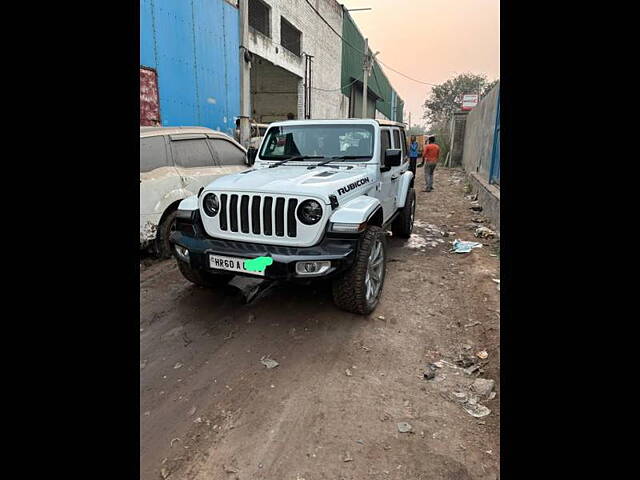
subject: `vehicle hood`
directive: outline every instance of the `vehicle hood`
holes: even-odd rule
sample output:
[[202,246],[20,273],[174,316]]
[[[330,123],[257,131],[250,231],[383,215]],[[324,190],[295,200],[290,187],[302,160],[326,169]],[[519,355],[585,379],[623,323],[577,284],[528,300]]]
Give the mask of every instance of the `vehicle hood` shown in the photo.
[[251,169],[241,173],[227,175],[215,180],[206,187],[204,191],[233,191],[237,192],[306,195],[321,199],[326,203],[330,203],[329,195],[334,195],[341,201],[363,193],[373,187],[375,188],[374,176],[370,167],[361,164],[334,168],[324,166],[308,169],[309,164],[297,166],[285,165],[273,168],[266,167]]

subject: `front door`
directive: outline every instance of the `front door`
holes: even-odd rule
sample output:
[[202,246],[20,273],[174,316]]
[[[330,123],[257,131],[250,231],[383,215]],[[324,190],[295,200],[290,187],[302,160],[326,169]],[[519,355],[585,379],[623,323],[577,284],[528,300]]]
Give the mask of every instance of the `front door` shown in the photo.
[[394,190],[397,180],[392,180],[394,168],[389,168],[384,166],[385,155],[386,149],[393,148],[391,130],[388,128],[381,128],[380,171],[380,189],[378,197],[383,207],[383,217],[385,222],[394,212],[395,208],[395,190]]

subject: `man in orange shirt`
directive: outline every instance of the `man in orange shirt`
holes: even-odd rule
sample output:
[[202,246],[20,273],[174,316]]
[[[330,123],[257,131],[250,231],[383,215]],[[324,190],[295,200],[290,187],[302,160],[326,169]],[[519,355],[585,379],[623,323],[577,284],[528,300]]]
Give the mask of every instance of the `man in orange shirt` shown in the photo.
[[438,160],[440,152],[440,147],[435,142],[435,136],[430,136],[428,139],[428,144],[424,148],[423,157],[426,186],[425,191],[429,192],[433,190],[433,176]]

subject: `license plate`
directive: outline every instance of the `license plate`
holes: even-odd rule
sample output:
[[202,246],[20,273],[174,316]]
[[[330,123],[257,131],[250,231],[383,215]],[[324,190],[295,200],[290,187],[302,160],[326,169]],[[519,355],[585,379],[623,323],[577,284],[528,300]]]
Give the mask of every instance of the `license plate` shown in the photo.
[[264,270],[262,271],[254,271],[246,270],[244,266],[245,259],[243,258],[220,256],[210,254],[209,256],[210,268],[223,270],[230,271],[240,272],[258,276],[264,276],[265,274]]

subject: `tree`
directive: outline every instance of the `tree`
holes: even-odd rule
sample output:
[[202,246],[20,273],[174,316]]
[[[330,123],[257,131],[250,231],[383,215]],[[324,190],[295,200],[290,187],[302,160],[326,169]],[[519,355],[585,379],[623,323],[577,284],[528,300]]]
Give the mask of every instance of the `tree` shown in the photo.
[[480,98],[483,98],[497,83],[499,79],[489,82],[484,74],[480,75],[469,73],[464,73],[433,87],[429,96],[424,102],[425,113],[423,117],[431,129],[437,126],[442,129],[446,126],[453,113],[460,110],[462,103],[463,95],[468,94],[480,93]]

